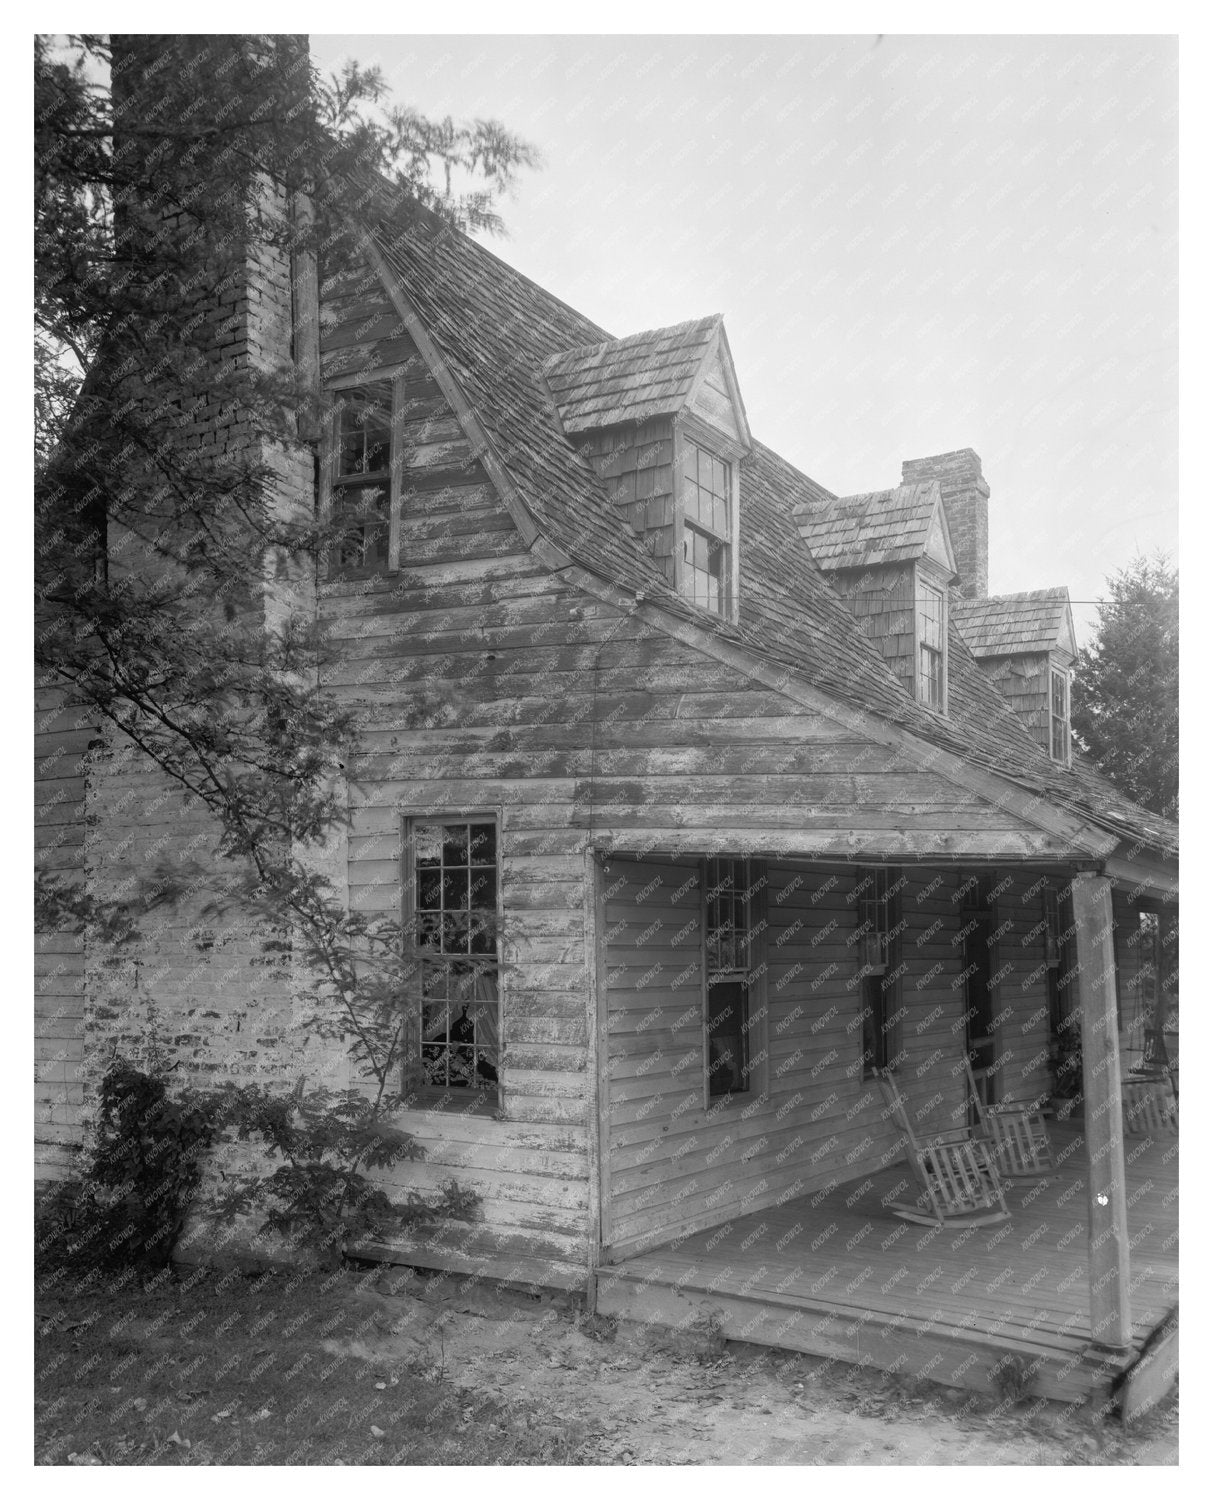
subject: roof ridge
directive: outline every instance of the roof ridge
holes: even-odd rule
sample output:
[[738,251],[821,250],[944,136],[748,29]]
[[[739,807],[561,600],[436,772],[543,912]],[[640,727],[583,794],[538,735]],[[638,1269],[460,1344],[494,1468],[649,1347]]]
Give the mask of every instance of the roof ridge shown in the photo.
[[1025,602],[1046,603],[1056,603],[1069,602],[1068,586],[1063,585],[1044,589],[1020,591],[987,596],[981,599],[965,599],[956,602],[965,610],[974,610],[1002,603],[1018,603]]

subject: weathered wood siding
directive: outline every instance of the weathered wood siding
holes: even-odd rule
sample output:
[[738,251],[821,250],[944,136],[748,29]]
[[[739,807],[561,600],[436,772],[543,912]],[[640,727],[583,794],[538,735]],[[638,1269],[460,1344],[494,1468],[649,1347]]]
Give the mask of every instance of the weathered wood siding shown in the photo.
[[[611,860],[606,881],[609,1159],[605,1219],[607,1242],[615,1257],[752,1210],[860,1178],[901,1156],[901,1140],[885,1119],[876,1085],[862,1076],[854,867],[767,864],[766,1005],[753,1032],[752,1053],[765,1046],[766,1072],[750,1095],[705,1103],[699,868],[698,862]],[[898,1078],[923,1134],[954,1124],[965,1115],[963,947],[959,871],[916,869],[900,877]],[[1001,1066],[1032,1077],[1048,1021],[1024,1013],[1036,998],[1034,984],[1010,997],[1010,982],[1023,983],[1024,960],[1007,961],[999,1039]],[[1021,939],[1025,919],[1008,917],[1004,942]]]
[[1034,653],[1014,657],[982,658],[979,663],[993,684],[1019,717],[1024,726],[1047,752],[1050,748],[1050,658],[1048,653]]
[[[327,325],[325,368],[372,372],[377,365],[402,364],[414,410],[406,411],[400,570],[383,578],[329,583],[320,589],[320,616],[335,652],[323,683],[357,710],[363,733],[351,770],[350,901],[366,912],[400,912],[404,816],[500,809],[504,954],[500,1117],[410,1110],[401,1121],[426,1147],[425,1162],[400,1168],[399,1185],[427,1189],[452,1176],[483,1198],[474,1219],[400,1243],[414,1258],[541,1281],[580,1284],[592,1252],[591,1149],[594,1104],[594,911],[586,909],[585,848],[737,850],[852,856],[866,843],[911,853],[984,847],[1044,849],[1048,840],[993,804],[659,631],[568,586],[536,564],[454,428],[438,384],[378,297],[361,292]],[[768,995],[770,1103],[707,1117],[702,1105],[702,1017],[694,945],[699,899],[691,880],[696,862],[613,859],[605,924],[613,930],[611,1016],[609,1243],[634,1244],[862,1171],[870,1156],[895,1147],[873,1090],[852,1076],[859,1047],[849,872],[773,865],[772,942]],[[902,985],[914,1067],[938,1054],[954,1064],[957,952],[939,932],[912,953]],[[947,906],[951,870],[915,911],[916,922]],[[636,897],[659,874],[664,898]],[[437,423],[445,435],[440,451],[425,441]],[[813,941],[822,914],[838,925]],[[668,924],[643,936],[659,913]]]
[[915,571],[913,562],[858,570],[841,570],[831,574],[831,584],[848,602],[862,630],[883,654],[887,664],[897,675],[911,696],[915,694],[914,623]]
[[674,430],[671,418],[658,418],[645,423],[588,433],[578,444],[599,477],[608,495],[643,541],[672,586],[675,582],[674,545]]
[[[35,1181],[49,1181],[66,1175],[81,1139],[84,984],[84,941],[67,931],[36,935],[34,972],[35,1058]],[[35,867],[78,884],[85,879],[84,841],[85,837],[86,755],[97,728],[88,715],[73,706],[63,688],[40,682],[35,689]]]

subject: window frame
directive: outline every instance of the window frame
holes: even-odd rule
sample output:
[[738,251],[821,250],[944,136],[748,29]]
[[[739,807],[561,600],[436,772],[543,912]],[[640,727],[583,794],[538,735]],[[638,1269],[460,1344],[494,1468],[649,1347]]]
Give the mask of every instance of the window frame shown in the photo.
[[[942,576],[919,567],[915,568],[914,587],[914,696],[917,701],[932,711],[944,715],[948,713],[948,589]],[[937,649],[926,642],[922,614],[925,590],[939,599],[940,645]],[[928,678],[923,669],[923,656],[928,650],[937,661],[939,681],[939,702],[932,702],[925,688]]]
[[[903,882],[899,868],[886,865],[858,866],[853,894],[856,916],[857,992],[861,1025],[857,1028],[861,1079],[870,1079],[882,1070],[896,1068],[901,1052],[901,978],[899,958],[900,895]],[[868,1062],[863,1021],[867,1010],[869,981],[877,981],[879,1004],[874,1015],[882,1042],[876,1058]],[[863,893],[862,886],[869,879],[874,886],[870,893]]]
[[[746,450],[740,443],[713,429],[691,414],[681,413],[674,422],[674,533],[673,537],[674,585],[680,596],[695,607],[731,622],[736,622],[739,604],[739,513],[740,461]],[[728,508],[726,532],[718,532],[699,518],[687,516],[688,487],[685,480],[685,465],[688,446],[722,464],[725,470]],[[697,602],[687,590],[688,569],[684,553],[688,530],[720,543],[725,552],[722,568],[722,608],[718,611]]]
[[390,446],[388,470],[388,543],[386,564],[371,567],[335,568],[329,551],[319,561],[319,577],[321,582],[360,581],[399,571],[403,473],[404,365],[390,365],[332,376],[324,382],[324,398],[331,406],[324,417],[320,468],[319,517],[326,525],[332,520],[336,495],[340,489],[367,486],[337,473],[340,453],[339,399],[344,391],[386,383],[390,388]]
[[[704,857],[699,863],[700,903],[701,1016],[704,1108],[708,1110],[735,1098],[748,1103],[765,1095],[767,1078],[767,1017],[766,960],[767,892],[769,878],[765,861],[746,855],[720,855]],[[741,895],[746,907],[746,935],[748,967],[713,968],[709,948],[709,905],[713,888],[712,868],[725,861],[744,867]],[[740,982],[744,985],[745,1013],[739,1028],[746,1056],[742,1068],[746,1086],[712,1094],[711,1029],[710,993],[714,974],[726,982]]]
[[[410,1099],[410,1107],[498,1115],[505,1109],[504,1027],[505,997],[503,953],[502,808],[496,807],[406,812],[402,818],[402,873],[401,910],[403,953],[406,975],[402,1002],[406,1006],[405,1035],[400,1064],[402,1091]],[[496,897],[494,912],[494,948],[492,954],[466,956],[468,962],[480,961],[495,977],[497,994],[497,1079],[495,1088],[462,1088],[448,1084],[441,1086],[416,1081],[420,1074],[421,1020],[424,997],[422,985],[422,959],[459,961],[459,955],[436,955],[422,951],[416,941],[418,916],[417,893],[416,833],[422,826],[461,824],[493,824],[495,833]]]
[[[1050,660],[1049,667],[1048,713],[1049,755],[1054,762],[1067,767],[1071,762],[1072,737],[1070,729],[1071,699],[1071,672]],[[1064,713],[1059,717],[1054,710],[1054,686],[1060,678],[1063,688]],[[1063,753],[1059,756],[1054,748],[1058,726],[1061,730]]]

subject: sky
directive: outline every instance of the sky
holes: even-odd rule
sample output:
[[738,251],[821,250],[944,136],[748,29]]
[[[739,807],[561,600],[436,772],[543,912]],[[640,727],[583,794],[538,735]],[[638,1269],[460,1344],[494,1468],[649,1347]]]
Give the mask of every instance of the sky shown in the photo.
[[544,160],[502,205],[508,236],[485,241],[502,258],[617,336],[722,312],[753,434],[837,494],[896,485],[903,459],[973,447],[990,487],[990,592],[1068,584],[1082,640],[1108,576],[1140,551],[1177,553],[1177,42],[1146,36],[311,36],[313,59],[326,71],[347,58],[381,65],[395,99],[432,116],[495,117],[538,147]]

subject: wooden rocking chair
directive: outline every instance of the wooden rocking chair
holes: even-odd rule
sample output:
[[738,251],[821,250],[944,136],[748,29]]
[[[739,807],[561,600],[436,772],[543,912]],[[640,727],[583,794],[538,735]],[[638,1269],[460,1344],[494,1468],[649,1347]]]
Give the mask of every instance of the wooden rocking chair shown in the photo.
[[1051,1142],[1042,1110],[1035,1101],[1006,1101],[993,1105],[985,1103],[966,1052],[964,1063],[969,1092],[976,1114],[978,1132],[992,1147],[1000,1175],[1008,1179],[1045,1179],[1055,1170]]
[[1129,1076],[1122,1080],[1123,1125],[1126,1134],[1155,1135],[1165,1133],[1178,1133],[1178,1111],[1171,1080],[1166,1074],[1152,1076]]
[[908,1110],[890,1071],[877,1072],[878,1081],[893,1118],[905,1135],[907,1160],[922,1191],[918,1204],[892,1203],[893,1214],[917,1224],[971,1226],[997,1223],[1009,1217],[996,1161],[987,1141],[975,1138],[966,1130],[946,1131],[918,1143],[913,1133]]

